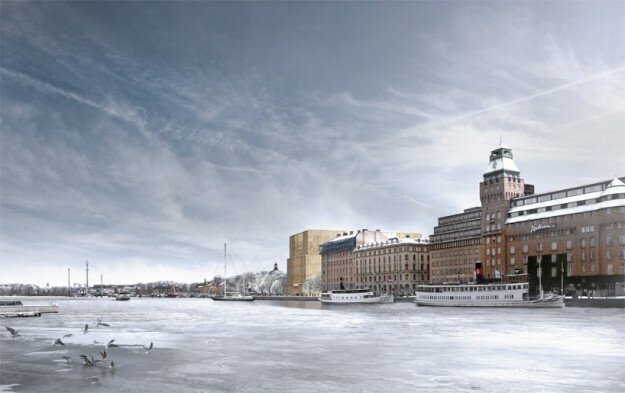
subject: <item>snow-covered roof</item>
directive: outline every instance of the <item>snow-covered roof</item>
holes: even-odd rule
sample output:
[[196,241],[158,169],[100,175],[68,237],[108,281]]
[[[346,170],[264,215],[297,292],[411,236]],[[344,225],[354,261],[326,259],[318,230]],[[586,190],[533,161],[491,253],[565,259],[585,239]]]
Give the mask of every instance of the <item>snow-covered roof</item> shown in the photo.
[[357,233],[352,233],[350,234],[338,236],[328,241],[329,242],[336,242],[356,237]]
[[563,204],[574,203],[579,201],[592,200],[596,199],[602,196],[603,191],[594,192],[567,197],[555,199],[539,202],[532,203],[524,205],[512,207],[508,212],[511,213],[530,210],[531,209],[537,209],[550,206],[558,206]]
[[512,158],[506,157],[501,157],[494,160],[490,161],[486,170],[484,174],[486,174],[500,170],[504,170],[516,172],[520,172],[518,168]]
[[601,196],[615,194],[625,193],[625,183],[623,183],[620,179],[615,177],[608,185],[604,191],[602,192]]
[[391,238],[386,241],[379,242],[366,244],[357,247],[357,250],[369,249],[373,248],[384,247],[392,245],[400,244],[409,245],[426,245],[430,242],[426,239],[404,238]]
[[513,213],[552,206],[559,206],[564,204],[575,203],[581,201],[592,201],[593,203],[598,199],[607,195],[620,194],[625,194],[625,185],[620,179],[615,178],[608,184],[604,190],[599,190],[566,197],[562,197],[539,202],[528,203],[529,200],[535,200],[545,196],[549,196],[553,197],[557,194],[564,194],[566,192],[576,191],[583,192],[584,189],[599,187],[603,183],[597,183],[586,186],[581,186],[576,189],[572,189],[534,195],[513,200],[518,203],[523,201],[524,205],[515,206],[510,209],[508,213]]
[[[607,201],[586,205],[578,206],[562,209],[540,212],[513,217],[506,219],[505,223],[508,224],[553,217],[564,215],[587,212],[602,209],[616,207],[625,207],[625,199],[615,199]],[[530,207],[534,208],[541,203],[529,205],[523,207]],[[586,196],[591,194],[579,195],[582,196]],[[555,201],[561,201],[563,199],[559,199]],[[547,201],[550,202],[555,202],[553,201]],[[511,208],[510,212],[512,212]]]

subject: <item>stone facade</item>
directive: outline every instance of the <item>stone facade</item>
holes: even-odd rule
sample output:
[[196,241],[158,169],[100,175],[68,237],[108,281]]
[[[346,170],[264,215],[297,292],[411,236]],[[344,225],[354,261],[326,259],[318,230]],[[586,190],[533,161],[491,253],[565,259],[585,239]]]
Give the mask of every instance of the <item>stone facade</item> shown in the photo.
[[363,228],[362,230],[346,232],[327,242],[322,245],[320,253],[322,257],[322,281],[324,290],[334,290],[342,288],[355,288],[355,268],[352,255],[353,251],[356,247],[364,244],[373,242],[386,241],[387,237],[380,230],[372,231]]
[[375,294],[390,293],[397,295],[413,295],[417,285],[429,283],[430,261],[429,242],[421,239],[395,237],[385,241],[366,244],[357,247],[353,252],[355,271],[355,288],[371,288]]

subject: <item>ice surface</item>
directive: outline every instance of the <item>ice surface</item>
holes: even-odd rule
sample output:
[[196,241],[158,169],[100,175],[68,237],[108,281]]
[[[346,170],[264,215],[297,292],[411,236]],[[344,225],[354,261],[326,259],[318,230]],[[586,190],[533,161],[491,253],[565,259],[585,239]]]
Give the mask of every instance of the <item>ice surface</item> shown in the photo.
[[[3,319],[2,324],[18,328],[22,336],[14,339],[7,333],[0,336],[0,383],[4,391],[53,392],[67,391],[130,392],[399,392],[516,392],[625,391],[625,340],[622,327],[625,323],[625,313],[616,309],[460,309],[420,308],[408,303],[380,305],[332,307],[310,302],[268,302],[221,303],[206,299],[133,299],[127,303],[104,299],[59,299],[60,314],[45,314],[39,318]],[[98,351],[111,339],[122,346],[107,349],[108,358],[119,364],[116,370],[99,363],[94,367],[84,367],[78,355],[85,354],[100,358]],[[65,347],[52,346],[54,340],[68,333],[74,334],[64,339]],[[147,345],[154,341],[154,348],[149,354],[141,345]],[[98,320],[109,323],[111,327],[95,327]],[[88,333],[81,332],[86,322],[91,326]],[[71,362],[61,360],[63,355],[71,356]]]

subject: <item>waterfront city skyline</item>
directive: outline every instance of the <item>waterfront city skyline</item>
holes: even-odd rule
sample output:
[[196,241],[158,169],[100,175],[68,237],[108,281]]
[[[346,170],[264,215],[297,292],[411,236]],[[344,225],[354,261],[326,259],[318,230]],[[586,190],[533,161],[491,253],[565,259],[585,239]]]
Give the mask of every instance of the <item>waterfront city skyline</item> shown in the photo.
[[623,176],[625,137],[625,2],[529,3],[229,3],[3,2],[0,6],[1,29],[0,118],[0,257],[11,269],[4,269],[1,282],[65,285],[69,266],[75,282],[84,282],[84,261],[90,258],[90,282],[125,283],[167,280],[194,282],[220,273],[224,241],[246,262],[246,271],[270,270],[275,262],[285,271],[290,235],[306,229],[366,228],[431,234],[437,218],[480,204],[477,185],[500,138],[513,149],[522,177],[540,193]]

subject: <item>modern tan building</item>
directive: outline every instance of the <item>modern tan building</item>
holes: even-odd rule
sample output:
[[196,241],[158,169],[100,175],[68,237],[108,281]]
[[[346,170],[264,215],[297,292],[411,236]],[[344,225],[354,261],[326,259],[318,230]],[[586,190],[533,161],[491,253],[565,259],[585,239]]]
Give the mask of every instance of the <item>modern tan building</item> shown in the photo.
[[289,237],[289,257],[287,260],[287,283],[285,289],[285,295],[298,296],[303,295],[302,291],[302,287],[306,280],[315,276],[321,271],[321,257],[319,253],[321,244],[326,242],[345,232],[342,230],[306,230]]
[[375,294],[392,293],[396,295],[413,295],[417,285],[429,283],[430,262],[429,241],[418,238],[400,238],[394,237],[384,241],[366,244],[357,246],[353,253],[355,269],[355,287],[359,289],[364,288],[372,289]]

